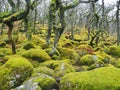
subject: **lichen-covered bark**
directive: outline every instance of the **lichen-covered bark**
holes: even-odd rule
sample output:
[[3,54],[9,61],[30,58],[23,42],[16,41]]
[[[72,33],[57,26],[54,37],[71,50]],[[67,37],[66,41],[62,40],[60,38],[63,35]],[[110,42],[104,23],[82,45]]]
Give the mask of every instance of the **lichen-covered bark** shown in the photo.
[[[55,36],[53,48],[51,52],[50,53],[50,54],[54,54],[55,50],[56,52],[56,47],[59,40],[61,36],[61,35],[63,32],[65,28],[65,24],[64,15],[66,10],[76,7],[76,6],[80,4],[78,3],[81,3],[81,0],[75,0],[74,3],[66,6],[63,5],[61,0],[51,0],[50,6],[49,9],[49,15],[48,24],[48,28],[46,41],[47,47],[50,43],[50,37],[52,28],[53,28],[55,32]],[[56,17],[56,12],[58,14],[59,18],[57,25],[55,22]]]
[[7,25],[9,29],[8,30],[8,37],[11,42],[12,50],[13,54],[15,54],[16,53],[15,48],[15,43],[12,37],[13,23],[13,22],[23,19],[28,15],[31,5],[30,4],[30,0],[25,0],[26,2],[26,9],[22,11],[16,11],[14,10],[15,6],[15,2],[14,4],[13,0],[8,0],[8,1],[12,8],[12,12],[1,13],[0,18],[0,23],[3,23]]
[[120,4],[120,0],[118,1],[117,2],[117,10],[116,14],[117,26],[117,45],[119,45],[120,43],[120,33],[119,28],[120,30],[119,24],[120,20],[119,22],[119,12],[120,8],[119,10]]

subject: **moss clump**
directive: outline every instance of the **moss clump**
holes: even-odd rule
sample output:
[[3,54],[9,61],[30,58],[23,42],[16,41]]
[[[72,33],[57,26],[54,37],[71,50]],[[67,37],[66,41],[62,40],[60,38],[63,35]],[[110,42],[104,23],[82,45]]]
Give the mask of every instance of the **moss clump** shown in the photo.
[[114,66],[115,62],[115,58],[114,58],[106,53],[102,51],[98,51],[94,53],[96,56],[106,64],[113,64]]
[[0,90],[8,90],[19,85],[28,77],[32,74],[33,68],[32,64],[24,58],[20,57],[17,58],[16,56],[14,59],[14,57],[10,59],[4,64],[4,65],[0,67]]
[[89,55],[86,55],[82,57],[81,58],[79,62],[80,65],[84,65],[89,66],[93,64],[94,62],[95,64],[95,61],[99,58],[95,58],[94,60],[93,56],[88,54]]
[[120,68],[120,59],[119,59],[115,62],[115,66],[119,68]]
[[67,48],[71,49],[75,46],[73,45],[71,40],[65,38],[65,35],[62,35],[58,43],[59,46],[66,48]]
[[14,89],[17,90],[50,90],[57,89],[58,90],[58,86],[55,80],[56,79],[54,79],[51,77],[45,74],[41,73],[38,73],[34,74],[31,78],[27,79],[25,82],[24,81],[22,85]]
[[70,59],[71,60],[73,64],[75,64],[79,61],[80,57],[74,49],[70,49],[66,48],[58,47],[58,50],[60,54],[60,59]]
[[30,49],[30,50],[23,52],[22,55],[23,56],[30,59],[40,61],[38,62],[42,62],[47,61],[52,59],[50,57],[44,50],[40,49]]
[[35,48],[34,44],[31,42],[26,42],[23,46],[24,49],[28,50],[32,48]]
[[52,61],[54,60],[44,62],[39,65],[41,66],[45,66],[49,68],[53,69],[57,68],[60,64],[65,63],[69,63],[70,65],[70,60],[66,59],[67,60],[62,60]]
[[77,50],[77,51],[81,57],[82,56],[83,56],[87,54],[93,54],[94,51],[93,48],[88,45],[84,44],[83,44],[79,46]]
[[111,67],[107,67],[99,68],[94,70],[82,72],[71,73],[66,75],[61,79],[60,84],[60,90],[119,90],[120,88],[120,69],[110,66]]
[[2,41],[0,41],[0,47],[5,47],[6,46],[6,42]]
[[40,67],[34,68],[33,75],[37,73],[42,73],[46,74],[50,76],[54,76],[54,70],[47,67],[42,66],[38,66]]
[[38,45],[42,48],[44,48],[46,44],[45,40],[36,35],[33,35],[32,38],[32,42],[36,45]]
[[105,67],[106,66],[104,62],[101,60],[99,60],[97,61],[88,68],[88,70],[91,70],[96,68]]
[[58,64],[60,65],[55,68],[55,72],[56,74],[55,75],[57,79],[59,79],[63,76],[68,73],[73,72],[75,71],[72,65],[71,65],[67,63],[60,63],[62,64]]
[[43,73],[39,74],[41,73],[37,74],[37,77],[31,82],[37,82],[39,86],[40,86],[42,90],[48,90],[57,89],[57,87],[58,87],[56,82],[55,79],[54,79],[51,77],[45,74],[41,74]]
[[20,32],[18,38],[19,36],[18,41],[17,43],[20,44],[27,41],[26,35],[22,33],[22,35]]
[[110,46],[107,50],[106,48],[106,52],[111,55],[118,57],[120,57],[120,47],[118,46]]
[[12,53],[10,48],[0,48],[0,57],[4,57],[6,55],[11,55]]

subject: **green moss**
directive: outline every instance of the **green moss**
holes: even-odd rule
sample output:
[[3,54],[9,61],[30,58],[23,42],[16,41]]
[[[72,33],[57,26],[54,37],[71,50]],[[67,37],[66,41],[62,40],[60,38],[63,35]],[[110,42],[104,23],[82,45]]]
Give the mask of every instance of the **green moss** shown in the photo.
[[120,58],[115,62],[115,66],[119,68],[120,68]]
[[65,35],[62,35],[58,43],[59,46],[66,48],[67,48],[71,49],[75,46],[73,45],[71,40],[65,38]]
[[41,66],[45,66],[49,68],[54,69],[59,66],[59,65],[63,63],[67,63],[71,64],[69,59],[65,59],[67,60],[60,60],[52,61],[54,60],[44,62],[39,65]]
[[60,65],[56,67],[55,70],[55,77],[58,79],[62,77],[63,76],[68,73],[73,72],[75,71],[72,65],[71,65],[67,63],[60,63],[62,64],[58,64]]
[[34,68],[33,75],[37,73],[42,73],[46,74],[50,76],[53,76],[54,78],[54,70],[51,69],[47,67],[42,66],[38,66],[40,67]]
[[44,48],[46,44],[45,40],[36,35],[33,35],[32,38],[32,42],[36,45],[38,45],[42,48]]
[[106,67],[93,70],[84,72],[80,72],[72,73],[66,75],[61,79],[60,84],[60,90],[119,90],[120,88],[120,76],[119,78],[120,73],[120,69],[116,68],[111,66],[112,67]]
[[9,59],[4,65],[0,67],[0,90],[6,90],[10,89],[19,85],[28,77],[32,74],[33,68],[32,64],[24,58],[20,57],[16,58],[18,57],[13,57]]
[[106,48],[106,52],[111,55],[113,56],[120,57],[120,47],[118,46],[110,46],[107,50]]
[[40,63],[38,63],[40,62],[35,60],[29,59],[30,63],[32,64],[34,68],[39,66]]
[[91,69],[102,67],[107,65],[108,64],[113,64],[114,66],[115,62],[115,58],[114,58],[102,51],[96,51],[98,52],[94,52],[93,55],[88,54],[83,56],[82,58],[81,56],[81,60],[80,58],[78,65],[83,65],[90,66]]
[[51,90],[56,88],[57,87],[57,83],[56,83],[55,79],[54,79],[51,77],[45,74],[38,74],[39,77],[35,78],[33,81],[33,82],[37,82],[39,86],[40,86],[42,90]]
[[18,38],[19,36],[18,40],[18,44],[20,44],[27,41],[26,35],[22,33],[23,34],[19,33],[19,34]]
[[2,18],[7,16],[11,14],[10,12],[3,12],[1,13],[0,14],[0,18]]
[[12,53],[11,49],[9,48],[0,48],[0,57],[4,57],[6,55],[11,55]]
[[31,42],[26,42],[23,46],[24,49],[28,50],[32,48],[35,48],[34,44]]
[[105,64],[113,64],[114,66],[115,62],[115,58],[114,58],[106,53],[102,51],[98,51],[94,53],[94,54],[98,56],[98,58],[102,60]]
[[23,13],[25,11],[18,11],[20,12],[16,12],[11,15],[8,17],[3,18],[3,22],[7,22],[11,21],[12,18],[15,18]]
[[66,48],[58,47],[58,50],[60,54],[60,58],[61,60],[64,59],[70,59],[73,65],[74,64],[75,64],[79,61],[80,57],[74,49],[70,49]]
[[0,41],[0,47],[5,47],[6,46],[6,42],[2,41]]
[[15,89],[16,90],[49,90],[58,89],[58,86],[55,80],[56,79],[54,79],[51,77],[45,74],[41,73],[36,73],[38,74],[35,74],[24,82],[23,83],[23,84]]
[[30,59],[36,60],[40,62],[42,62],[47,61],[52,59],[50,57],[44,50],[40,49],[30,49],[30,50],[23,52],[22,55],[23,56]]
[[83,44],[79,46],[77,50],[80,56],[83,56],[87,54],[93,54],[94,50],[92,47],[86,44]]
[[[84,65],[89,66],[93,64],[94,62],[95,64],[95,62],[98,58],[93,59],[92,55],[88,55],[90,54],[86,55],[82,57],[81,58],[79,62],[80,65]],[[95,59],[96,59],[96,60],[95,61]]]
[[104,67],[106,66],[104,62],[102,60],[98,60],[87,69],[90,70],[97,68]]

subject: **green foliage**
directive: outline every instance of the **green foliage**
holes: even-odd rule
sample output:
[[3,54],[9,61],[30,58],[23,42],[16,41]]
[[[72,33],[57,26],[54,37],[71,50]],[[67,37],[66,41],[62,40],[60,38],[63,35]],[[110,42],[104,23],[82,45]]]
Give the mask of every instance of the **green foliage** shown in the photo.
[[26,42],[23,46],[24,49],[28,50],[32,48],[35,48],[34,44],[31,42]]
[[10,12],[4,12],[0,13],[0,19],[1,19],[11,14]]
[[47,61],[52,59],[50,57],[44,50],[40,49],[30,49],[30,50],[23,52],[22,55],[23,56],[30,59],[36,60],[40,62],[42,62]]
[[8,90],[19,85],[28,77],[32,74],[33,68],[32,64],[24,58],[22,57],[13,57],[9,59],[4,65],[0,67],[0,90]]
[[120,79],[119,75],[120,73],[120,69],[110,66],[110,67],[99,68],[94,70],[82,72],[79,72],[67,74],[63,77],[62,78],[60,82],[60,90],[119,90],[120,88]]
[[110,46],[107,50],[106,48],[106,52],[111,55],[116,57],[120,57],[120,46]]

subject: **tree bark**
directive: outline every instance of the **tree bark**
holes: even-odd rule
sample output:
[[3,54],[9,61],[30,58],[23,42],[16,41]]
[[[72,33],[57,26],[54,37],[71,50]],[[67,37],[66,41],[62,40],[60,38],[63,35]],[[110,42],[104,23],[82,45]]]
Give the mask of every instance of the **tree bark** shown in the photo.
[[120,32],[119,28],[120,30],[119,25],[119,10],[120,4],[120,0],[118,1],[117,2],[117,10],[116,14],[117,26],[117,43],[118,47],[120,43]]
[[12,37],[13,24],[12,23],[8,25],[9,29],[8,30],[8,36],[9,40],[11,43],[12,53],[15,54],[16,54],[15,42],[14,41]]

